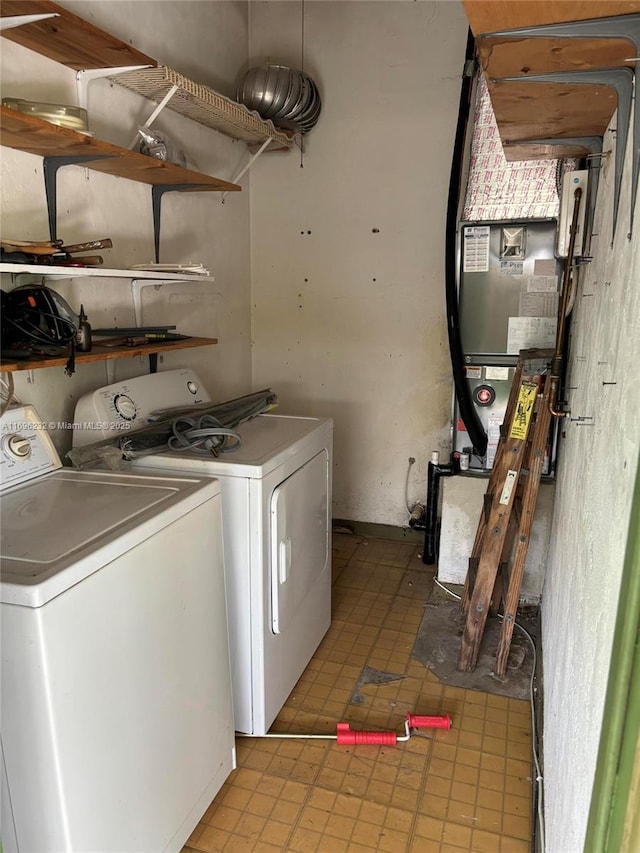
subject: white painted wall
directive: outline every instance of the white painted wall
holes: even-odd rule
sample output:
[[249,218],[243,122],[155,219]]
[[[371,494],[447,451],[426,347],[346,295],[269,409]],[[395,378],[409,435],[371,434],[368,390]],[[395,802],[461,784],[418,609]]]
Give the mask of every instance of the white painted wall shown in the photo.
[[[488,478],[463,475],[441,479],[440,486],[442,497],[442,513],[437,576],[442,583],[464,584],[488,483]],[[542,592],[548,556],[549,541],[554,501],[555,483],[542,482],[539,491],[519,599],[522,604],[539,604]]]
[[[448,455],[452,382],[446,335],[443,262],[446,201],[467,28],[460,2],[313,2],[304,3],[304,67],[318,83],[324,105],[319,122],[306,139],[302,169],[299,156],[264,155],[252,171],[253,378],[256,387],[268,384],[278,391],[285,412],[335,418],[334,517],[395,525],[406,525],[405,478],[410,455],[418,460],[412,471],[410,499],[425,498],[426,463],[433,449]],[[251,2],[250,7],[250,63],[272,62],[301,66],[301,4],[297,2]]]
[[[198,371],[216,399],[223,399],[251,391],[250,314],[249,190],[245,181],[242,193],[230,193],[222,205],[220,193],[168,193],[163,200],[160,261],[167,262],[202,262],[216,279],[204,284],[175,284],[143,290],[143,322],[176,322],[179,331],[194,335],[220,338],[218,346],[167,354],[161,358],[160,370],[189,365]],[[237,77],[246,59],[248,39],[246,2],[92,2],[85,0],[60,4],[157,59],[232,96]],[[110,236],[115,248],[102,251],[106,266],[122,267],[154,260],[150,186],[70,166],[58,171],[58,234],[68,243]],[[60,367],[35,371],[32,385],[23,374],[16,375],[17,392],[22,401],[35,404],[45,421],[72,421],[75,402],[82,393],[106,383],[148,371],[147,359],[138,358],[78,366],[75,376],[67,378]],[[48,231],[41,157],[2,148],[1,234],[19,239],[48,239]],[[2,95],[65,103],[76,103],[74,72],[3,38],[1,54]],[[247,146],[167,111],[156,123],[188,153],[202,171],[229,181],[249,157]],[[92,85],[89,100],[90,126],[97,136],[127,148],[139,123],[151,113],[152,103],[104,80]],[[133,306],[128,281],[109,279],[81,280],[73,282],[49,281],[49,285],[66,297],[77,311],[82,301],[92,326],[133,325]],[[64,452],[70,446],[69,431],[55,431],[54,443]],[[12,289],[13,283],[3,276],[2,288]]]
[[[585,417],[589,421],[563,420],[566,437],[560,449],[554,518],[542,605],[544,688],[544,766],[547,843],[548,853],[582,853],[599,740],[640,438],[640,241],[637,235],[640,218],[637,204],[633,240],[628,240],[631,163],[631,145],[629,141],[615,245],[610,249],[614,156],[603,161],[593,247],[593,262],[585,271],[573,312],[569,386],[576,386],[570,395],[571,418]],[[612,133],[605,134],[604,151],[613,147]]]

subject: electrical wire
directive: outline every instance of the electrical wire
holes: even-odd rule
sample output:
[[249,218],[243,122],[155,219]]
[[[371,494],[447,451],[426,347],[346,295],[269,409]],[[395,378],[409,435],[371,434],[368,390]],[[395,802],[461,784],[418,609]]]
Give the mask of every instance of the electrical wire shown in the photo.
[[[534,640],[530,633],[514,619],[514,627],[518,628],[527,638],[531,646],[533,658],[533,663],[529,686],[532,730],[532,749],[534,765],[536,773],[537,797],[537,811],[540,846],[541,851],[545,851],[545,835],[544,818],[542,810],[543,798],[543,778],[537,750],[537,729],[535,717],[535,674],[537,666],[537,655]],[[460,602],[461,596],[449,589],[440,582],[437,577],[434,577],[434,583],[445,592]],[[503,619],[502,615],[498,613],[498,618]]]
[[[15,321],[5,310],[3,320],[28,338],[43,346],[53,346],[60,347],[74,340],[77,333],[77,328],[71,321],[57,314],[37,309],[22,309],[23,318],[22,322]],[[40,325],[40,321],[44,316],[66,327],[66,333],[61,330],[54,332],[43,331]],[[37,319],[37,323],[32,320],[32,316]]]
[[221,453],[230,452],[237,449],[241,445],[242,441],[240,434],[234,430],[223,427],[219,420],[211,415],[204,415],[199,418],[191,418],[185,417],[177,418],[171,425],[172,434],[168,441],[168,448],[175,451],[187,450],[202,455],[212,455],[217,456]]
[[2,403],[0,407],[0,418],[7,411],[13,402],[20,404],[20,401],[15,393],[15,387],[13,373],[9,371],[8,380],[0,377],[0,387],[2,395]]

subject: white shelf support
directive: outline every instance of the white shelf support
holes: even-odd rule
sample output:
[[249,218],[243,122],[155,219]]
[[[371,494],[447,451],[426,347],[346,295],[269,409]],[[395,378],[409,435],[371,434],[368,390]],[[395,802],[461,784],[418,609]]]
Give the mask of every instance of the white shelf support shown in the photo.
[[134,311],[134,323],[136,327],[142,326],[142,296],[141,292],[142,288],[147,287],[152,285],[157,287],[161,286],[162,282],[139,279],[131,279],[131,288]]
[[152,66],[147,65],[139,65],[135,66],[124,66],[108,68],[84,69],[76,72],[76,83],[78,106],[87,109],[88,103],[88,91],[90,83],[97,79],[105,77],[112,77],[129,72],[145,69]]
[[59,17],[59,13],[44,13],[42,14],[38,14],[14,16],[8,16],[0,18],[0,31],[38,22],[39,21],[55,17]]
[[[164,97],[152,112],[148,118],[143,124],[142,126],[146,128],[150,127],[157,117],[167,105],[178,89],[178,85],[173,85]],[[139,135],[140,135],[138,130],[128,148],[132,151],[135,146]]]
[[[262,144],[256,153],[251,156],[247,163],[237,174],[233,179],[232,183],[237,183],[240,178],[246,173],[257,159],[269,145],[272,139],[266,139]],[[228,192],[222,192],[221,203],[223,203]]]
[[142,296],[141,292],[143,288],[153,286],[157,289],[166,284],[187,283],[194,281],[214,281],[213,277],[209,277],[205,279],[203,277],[183,278],[176,277],[172,279],[153,279],[155,280],[134,278],[131,279],[131,289],[133,302],[135,326],[142,326]]

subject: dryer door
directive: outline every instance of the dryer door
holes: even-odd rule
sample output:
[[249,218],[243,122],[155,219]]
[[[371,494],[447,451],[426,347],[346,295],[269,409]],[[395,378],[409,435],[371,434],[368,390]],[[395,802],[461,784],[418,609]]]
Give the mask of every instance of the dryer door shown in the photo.
[[271,553],[272,629],[275,634],[284,633],[306,596],[311,593],[321,574],[329,569],[329,521],[328,492],[329,476],[327,451],[323,450],[275,488],[271,498]]

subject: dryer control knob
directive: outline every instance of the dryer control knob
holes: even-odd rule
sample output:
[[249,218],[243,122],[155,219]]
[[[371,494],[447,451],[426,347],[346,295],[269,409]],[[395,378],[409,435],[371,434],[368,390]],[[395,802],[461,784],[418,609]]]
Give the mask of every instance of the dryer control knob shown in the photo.
[[5,454],[11,458],[17,460],[28,459],[31,454],[31,444],[28,438],[17,434],[10,434],[4,438],[2,443]]
[[189,392],[193,395],[197,394],[199,388],[197,384],[197,383],[192,380],[187,381],[187,388]]

